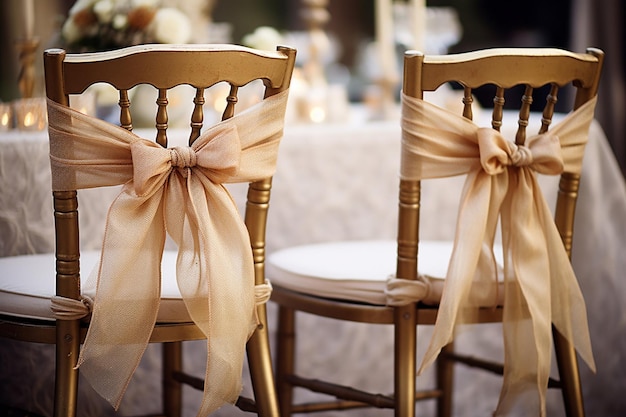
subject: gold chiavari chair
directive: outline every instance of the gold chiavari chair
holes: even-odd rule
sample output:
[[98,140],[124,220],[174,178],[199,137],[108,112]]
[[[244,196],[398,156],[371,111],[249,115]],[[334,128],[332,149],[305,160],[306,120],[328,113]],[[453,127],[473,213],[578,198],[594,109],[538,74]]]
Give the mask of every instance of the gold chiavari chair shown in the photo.
[[[279,305],[277,378],[280,406],[284,417],[296,413],[367,407],[394,408],[396,416],[415,416],[416,401],[436,398],[439,417],[453,415],[453,366],[456,361],[503,374],[503,387],[499,404],[493,406],[501,416],[511,409],[524,392],[533,392],[538,407],[529,411],[532,415],[545,415],[545,393],[548,385],[561,387],[568,416],[582,416],[584,412],[575,348],[593,368],[593,361],[586,322],[585,306],[570,263],[575,208],[584,148],[593,114],[603,58],[602,50],[590,49],[584,54],[555,49],[495,49],[442,56],[429,56],[412,50],[405,53],[402,102],[402,140],[397,241],[334,242],[286,248],[268,256],[268,274],[274,285],[272,300]],[[296,358],[296,339],[302,344],[307,335],[297,334],[296,312],[355,322],[394,325],[394,393],[385,395],[298,374],[298,365],[307,358]],[[444,220],[420,217],[420,204],[429,197],[421,194],[421,180],[466,175],[453,242],[420,241],[420,223]],[[504,365],[455,354],[453,337],[459,323],[492,323],[503,322]],[[416,393],[416,325],[434,325],[432,337],[419,371],[436,362],[436,388]],[[472,122],[473,90],[486,85],[496,86],[491,126],[482,128]],[[423,95],[454,81],[463,88],[462,115],[424,101]],[[519,109],[517,134],[511,139],[501,135],[505,90],[522,85],[525,91],[520,103],[511,103]],[[561,176],[554,217],[537,185],[536,172]],[[539,133],[527,132],[531,103],[540,97],[532,93],[546,84],[550,91],[545,102]],[[576,91],[570,107],[573,111],[560,123],[551,124],[558,92],[571,87]],[[325,401],[294,404],[294,387],[329,395]],[[560,375],[559,382],[549,377],[553,340]],[[363,366],[363,358],[353,358]]]
[[[234,45],[141,45],[113,51],[87,54],[68,54],[55,48],[44,52],[45,81],[48,104],[56,253],[0,258],[1,283],[0,337],[56,345],[54,416],[74,416],[77,412],[78,373],[114,406],[118,405],[148,343],[163,343],[163,416],[181,416],[183,383],[204,390],[199,413],[204,416],[229,401],[264,416],[278,415],[269,346],[265,303],[271,289],[264,276],[266,218],[278,146],[282,133],[287,95],[297,51],[281,46],[275,51],[260,51]],[[109,210],[101,253],[80,252],[77,189],[124,184]],[[97,83],[108,83],[119,92],[120,126],[71,110],[69,99]],[[190,139],[176,147],[168,143],[168,90],[186,84],[196,90],[189,119]],[[131,103],[129,90],[141,84],[155,87],[156,140],[143,139],[134,133],[132,114],[135,103]],[[205,379],[183,373],[182,341],[207,339],[207,365]],[[205,92],[222,81],[230,86],[221,122],[205,123]],[[256,105],[236,113],[239,90],[256,79],[265,85]],[[238,182],[249,184],[244,218],[240,215],[224,184]],[[255,399],[238,398],[246,349]],[[177,250],[163,249],[168,235],[176,244]],[[95,289],[87,281],[92,265],[98,265],[93,273]]]

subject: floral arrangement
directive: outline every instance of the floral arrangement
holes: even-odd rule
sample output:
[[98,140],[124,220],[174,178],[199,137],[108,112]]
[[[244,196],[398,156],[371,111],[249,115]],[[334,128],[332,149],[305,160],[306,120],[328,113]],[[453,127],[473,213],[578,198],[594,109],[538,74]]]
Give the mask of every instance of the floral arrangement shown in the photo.
[[282,44],[283,40],[283,36],[275,28],[264,26],[262,26],[257,28],[251,33],[244,36],[242,42],[244,45],[252,48],[263,50],[269,50],[271,51],[275,50],[278,45]]
[[191,23],[187,15],[173,7],[161,7],[159,0],[77,0],[70,10],[69,15],[62,27],[61,36],[67,48],[74,52],[103,51],[134,45],[152,43],[188,43],[191,38]]

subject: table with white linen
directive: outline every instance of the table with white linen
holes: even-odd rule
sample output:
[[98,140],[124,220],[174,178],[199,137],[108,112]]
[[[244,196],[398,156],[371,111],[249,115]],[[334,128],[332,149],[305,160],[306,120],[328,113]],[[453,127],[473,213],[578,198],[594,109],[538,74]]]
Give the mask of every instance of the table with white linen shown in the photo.
[[[396,228],[400,135],[399,121],[369,121],[357,116],[353,122],[313,125],[288,124],[280,150],[277,172],[274,178],[268,228],[267,252],[296,244],[345,239],[395,238]],[[599,372],[594,375],[581,363],[585,406],[589,416],[615,417],[626,415],[626,282],[622,275],[626,268],[626,186],[600,126],[593,122],[584,163],[574,237],[574,267],[587,303],[592,341]],[[52,251],[54,243],[47,136],[45,132],[10,132],[0,134],[0,256]],[[298,325],[303,336],[298,346],[299,370],[313,377],[332,373],[340,383],[359,384],[386,393],[392,388],[392,331],[387,327],[348,323],[300,315]],[[0,351],[0,403],[26,406],[36,410],[51,410],[54,348],[2,340]],[[463,178],[423,181],[421,238],[443,239],[452,237],[458,197]],[[454,416],[489,416],[497,402],[501,378],[457,367]],[[159,347],[150,345],[122,403],[121,414],[153,411],[160,401]],[[93,189],[79,192],[81,243],[85,249],[99,248],[108,202],[118,191],[111,187],[102,198]],[[467,352],[500,358],[502,341],[499,325],[472,326],[457,337],[457,346]],[[80,416],[101,415],[111,408],[83,383],[81,387]],[[205,357],[203,341],[186,344],[186,366],[202,377]],[[559,390],[549,390],[548,416],[564,415]],[[194,416],[201,393],[185,390],[185,416]],[[418,331],[418,362],[430,337],[430,328]],[[554,197],[557,180],[541,178],[546,194]],[[388,412],[357,410],[350,415],[367,416],[392,415]],[[418,387],[427,387],[434,379],[430,371],[418,380]],[[270,302],[270,330],[273,336],[276,307]],[[233,407],[227,406],[215,415],[240,415]],[[418,415],[432,415],[433,403],[418,406],[426,410]],[[236,198],[244,194],[244,187],[233,187]],[[515,115],[505,115],[514,119],[507,129],[516,129]],[[353,364],[346,363],[345,352],[355,360]],[[18,386],[10,382],[23,377],[24,382]],[[531,123],[539,121],[540,115],[533,115]],[[170,135],[181,136],[186,132],[176,131]]]

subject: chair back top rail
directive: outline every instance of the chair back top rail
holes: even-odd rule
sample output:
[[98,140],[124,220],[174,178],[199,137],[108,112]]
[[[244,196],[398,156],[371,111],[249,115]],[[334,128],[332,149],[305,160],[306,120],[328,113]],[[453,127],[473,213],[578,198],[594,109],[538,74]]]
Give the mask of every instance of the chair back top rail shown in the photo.
[[538,133],[545,133],[551,124],[559,89],[571,83],[577,88],[573,109],[576,109],[596,94],[598,88],[600,73],[597,69],[598,64],[602,65],[603,52],[594,48],[589,48],[586,53],[575,53],[565,50],[550,48],[496,48],[479,51],[446,55],[425,55],[417,51],[407,51],[405,58],[406,67],[404,83],[404,90],[407,95],[421,98],[424,91],[434,91],[447,82],[457,82],[464,88],[463,107],[463,116],[471,120],[473,116],[472,105],[474,101],[472,94],[473,89],[488,85],[496,86],[493,104],[491,126],[500,132],[505,102],[505,90],[518,86],[523,86],[524,90],[519,108],[518,128],[515,137],[515,143],[521,145],[525,143],[534,90],[547,85],[551,86],[542,111],[541,126]]
[[[267,94],[271,95],[288,88],[285,78],[284,63],[295,50],[287,47],[278,47],[276,51],[260,51],[234,45],[191,45],[140,45],[113,51],[83,54],[67,54],[61,49],[47,50],[43,59],[56,60],[58,68],[64,75],[63,91],[48,90],[48,97],[63,104],[64,99],[60,94],[80,94],[90,85],[101,82],[109,83],[118,90],[126,90],[142,83],[148,83],[159,89],[169,89],[186,83],[198,88],[207,88],[221,81],[226,81],[233,85],[242,86],[256,79],[262,78],[269,89]],[[221,71],[207,71],[207,68],[223,66],[226,61],[229,66]],[[126,71],[122,72],[115,70],[122,63]],[[258,57],[271,58],[261,60]]]
[[[107,83],[119,90],[120,126],[132,132],[133,127],[129,89],[142,84],[150,84],[158,90],[155,125],[157,131],[155,141],[166,148],[168,142],[167,133],[169,119],[167,109],[169,103],[167,90],[180,85],[190,85],[196,89],[193,112],[190,116],[190,146],[199,136],[204,122],[203,107],[205,103],[204,91],[217,83],[227,82],[230,86],[222,119],[231,118],[235,113],[238,89],[255,80],[261,79],[266,87],[264,97],[271,96],[290,87],[285,74],[285,62],[290,60],[292,69],[296,50],[286,47],[278,47],[276,51],[260,51],[236,45],[160,45],[140,45],[112,51],[82,54],[67,54],[63,49],[52,49],[45,52],[46,68],[46,85],[48,97],[54,101],[65,105],[69,105],[69,96],[83,93],[89,86],[99,83]],[[63,76],[62,85],[53,81],[60,79],[59,75]],[[120,67],[126,68],[122,73]]]
[[[586,53],[575,53],[555,48],[495,48],[479,51],[446,55],[425,55],[417,51],[407,51],[405,55],[407,68],[406,74],[415,74],[423,61],[421,68],[422,75],[405,77],[403,87],[406,94],[417,97],[420,91],[434,91],[445,82],[454,80],[469,88],[476,88],[486,84],[493,84],[503,88],[509,88],[522,84],[535,88],[551,83],[561,86],[573,82],[582,88],[587,97],[581,97],[581,103],[577,102],[575,108],[596,94],[600,75],[595,70],[598,60],[603,61],[603,52],[594,48],[589,48]],[[525,69],[521,78],[522,71],[512,71],[513,67],[519,70],[520,66]]]

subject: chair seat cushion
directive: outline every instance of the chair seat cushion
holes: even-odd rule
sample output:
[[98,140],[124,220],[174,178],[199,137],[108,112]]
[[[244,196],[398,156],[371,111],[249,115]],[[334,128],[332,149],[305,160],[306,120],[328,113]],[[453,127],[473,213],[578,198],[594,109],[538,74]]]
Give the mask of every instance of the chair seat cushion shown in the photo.
[[[55,293],[55,259],[54,254],[35,254],[0,258],[0,314],[43,320],[54,320],[50,305],[50,299]],[[187,322],[191,320],[181,296],[176,281],[175,267],[177,252],[173,251],[164,251],[162,265],[162,276],[161,299],[157,322]],[[81,252],[81,282],[85,282],[91,271],[97,263],[100,255],[100,251]],[[83,294],[95,297],[94,292],[90,293],[88,289],[82,288]]]
[[[387,280],[395,274],[397,254],[397,242],[392,240],[377,240],[373,241],[343,241],[297,246],[277,251],[268,256],[266,267],[267,275],[273,285],[299,292],[322,297],[381,305],[385,305],[387,301],[385,290],[387,286]],[[420,241],[418,257],[419,274],[426,277],[436,289],[435,298],[440,298],[454,242],[442,241]],[[497,261],[501,266],[501,251],[494,247]],[[493,297],[488,305],[493,305]]]

